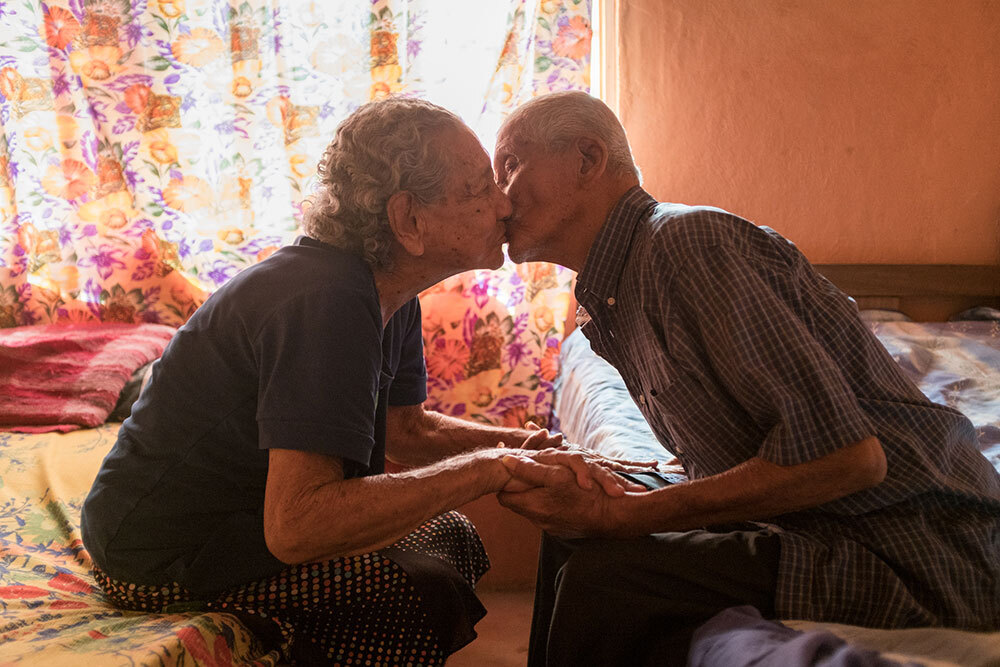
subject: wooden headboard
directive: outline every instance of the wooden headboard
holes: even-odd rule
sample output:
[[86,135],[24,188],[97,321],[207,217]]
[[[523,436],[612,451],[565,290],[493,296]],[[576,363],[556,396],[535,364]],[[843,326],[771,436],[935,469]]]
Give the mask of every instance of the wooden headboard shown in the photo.
[[926,321],[942,321],[954,314],[974,306],[988,306],[1000,308],[1000,265],[955,265],[935,264],[931,265],[845,264],[816,264],[815,268],[837,286],[858,301],[859,308],[881,308],[901,310],[915,320]]
[[[961,265],[941,264],[925,265],[903,264],[815,264],[815,268],[847,294],[854,297],[861,309],[881,308],[902,311],[916,321],[946,321],[949,317],[966,309],[978,306],[1000,307],[1000,265]],[[571,292],[571,303],[565,326],[565,335],[569,334],[575,326],[576,301]]]

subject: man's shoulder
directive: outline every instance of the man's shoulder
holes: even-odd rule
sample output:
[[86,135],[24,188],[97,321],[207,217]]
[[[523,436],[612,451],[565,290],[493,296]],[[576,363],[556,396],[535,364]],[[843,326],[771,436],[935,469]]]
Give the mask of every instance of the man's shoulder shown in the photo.
[[760,232],[760,228],[743,218],[720,208],[708,206],[695,206],[673,203],[659,203],[653,210],[648,222],[648,227],[651,238],[660,244],[665,244],[672,248],[682,249],[713,246],[730,243],[739,237]]
[[756,259],[771,258],[781,264],[787,264],[796,252],[793,244],[771,228],[758,225],[745,218],[720,208],[708,206],[694,206],[672,203],[660,203],[653,210],[646,224],[647,243],[653,256],[667,259],[678,264],[707,252],[712,253],[719,249],[729,249],[734,256],[741,256],[752,261]]

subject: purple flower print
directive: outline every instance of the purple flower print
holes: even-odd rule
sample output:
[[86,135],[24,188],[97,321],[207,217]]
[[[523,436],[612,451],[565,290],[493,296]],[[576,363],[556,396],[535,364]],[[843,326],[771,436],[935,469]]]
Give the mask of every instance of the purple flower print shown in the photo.
[[92,266],[97,270],[97,274],[106,281],[116,269],[125,269],[125,263],[119,259],[123,254],[122,250],[103,244],[98,249],[97,254],[86,257],[80,260],[80,266]]
[[519,340],[515,340],[506,346],[505,355],[506,357],[505,362],[511,367],[518,365],[528,354],[528,346],[526,341]]
[[469,291],[474,298],[477,307],[482,308],[487,302],[489,298],[489,281],[484,279],[472,285]]
[[64,71],[59,71],[52,77],[52,86],[53,94],[57,97],[69,91],[70,89],[70,82]]
[[208,278],[216,285],[221,285],[229,280],[234,275],[236,271],[234,267],[221,260],[217,260],[213,262],[210,270],[204,274]]
[[142,39],[152,37],[152,31],[145,27],[137,20],[133,20],[125,26],[125,35],[127,43],[130,48],[134,48]]
[[125,263],[119,258],[123,255],[123,251],[106,244],[102,244],[98,249],[97,253],[79,260],[79,265],[87,267],[91,266],[95,267],[101,278],[106,280],[116,269],[122,269],[126,268]]

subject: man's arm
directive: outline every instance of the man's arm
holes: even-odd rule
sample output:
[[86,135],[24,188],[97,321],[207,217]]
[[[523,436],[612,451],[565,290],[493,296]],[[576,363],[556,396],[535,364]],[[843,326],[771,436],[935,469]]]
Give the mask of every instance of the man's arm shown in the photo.
[[522,447],[526,439],[535,436],[528,446],[532,449],[543,449],[562,445],[563,434],[546,434],[540,437],[537,430],[525,428],[506,428],[467,421],[424,409],[422,405],[406,406],[389,406],[387,412],[386,457],[394,463],[409,466],[425,465],[462,452],[486,448],[495,448],[501,441],[508,447]]
[[886,461],[880,442],[874,437],[869,437],[814,460],[796,465],[783,466],[755,457],[723,473],[645,493],[631,493],[619,498],[607,498],[573,486],[565,470],[517,456],[507,457],[504,461],[514,478],[536,487],[521,493],[501,492],[498,497],[503,505],[523,515],[548,532],[565,537],[591,536],[630,537],[659,532],[678,531],[738,521],[763,520],[779,515],[818,506],[879,484],[886,475]]

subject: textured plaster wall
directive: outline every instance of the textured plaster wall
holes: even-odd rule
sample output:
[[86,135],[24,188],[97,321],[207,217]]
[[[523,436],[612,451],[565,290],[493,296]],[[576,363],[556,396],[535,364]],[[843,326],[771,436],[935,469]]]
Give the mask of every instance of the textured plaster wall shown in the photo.
[[1000,264],[1000,0],[618,0],[619,110],[648,190],[663,200],[716,205],[772,227],[794,241],[813,262]]

